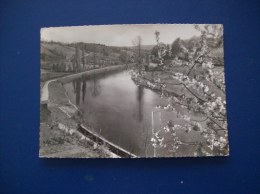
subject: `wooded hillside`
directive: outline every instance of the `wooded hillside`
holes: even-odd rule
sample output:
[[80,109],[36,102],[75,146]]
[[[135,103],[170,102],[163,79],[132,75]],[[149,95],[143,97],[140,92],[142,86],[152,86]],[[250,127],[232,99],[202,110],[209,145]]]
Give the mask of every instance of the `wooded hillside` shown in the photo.
[[[88,69],[96,68],[115,65],[125,64],[134,62],[136,57],[135,51],[135,47],[120,47],[101,45],[103,44],[83,43],[84,42],[67,44],[58,42],[51,42],[41,41],[41,69],[47,69],[57,71],[80,71]],[[142,48],[142,54],[144,55],[150,51],[146,48]]]

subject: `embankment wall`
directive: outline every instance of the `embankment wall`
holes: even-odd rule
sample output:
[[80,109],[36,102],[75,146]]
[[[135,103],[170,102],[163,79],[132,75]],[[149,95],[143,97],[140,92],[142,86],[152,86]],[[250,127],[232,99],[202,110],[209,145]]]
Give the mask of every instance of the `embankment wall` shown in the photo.
[[99,69],[88,70],[88,71],[78,73],[63,77],[58,79],[60,82],[65,83],[69,82],[73,80],[81,77],[84,76],[92,75],[102,73],[111,72],[119,70],[124,69],[128,66],[124,65],[115,65],[117,66],[112,66]]

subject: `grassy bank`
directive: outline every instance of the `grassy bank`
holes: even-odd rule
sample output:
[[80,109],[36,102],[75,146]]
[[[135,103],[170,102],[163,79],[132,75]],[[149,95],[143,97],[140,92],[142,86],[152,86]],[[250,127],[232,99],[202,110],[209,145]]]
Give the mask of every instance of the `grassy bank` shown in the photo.
[[[45,82],[51,79],[58,78],[57,81],[50,82],[48,87],[49,97],[47,104],[41,104],[41,112],[40,157],[80,157],[84,158],[89,157],[118,157],[118,156],[109,151],[109,145],[103,142],[106,146],[99,144],[92,139],[92,140],[82,134],[79,129],[79,124],[82,123],[80,113],[75,105],[71,103],[62,84],[81,77],[95,74],[111,72],[117,71],[126,68],[126,65],[118,65],[99,69],[95,69],[83,72],[76,73],[68,75],[68,73],[62,73],[43,71],[41,78],[41,89]],[[132,64],[127,65],[131,66]]]
[[[149,88],[155,91],[159,91],[161,93],[162,91],[169,94],[173,96],[179,97],[184,94],[189,96],[190,92],[185,89],[180,83],[180,82],[172,77],[173,73],[180,73],[187,74],[189,68],[185,67],[181,67],[175,66],[176,67],[172,67],[166,71],[147,71],[142,74],[142,76],[139,76],[133,79],[135,80],[138,85],[141,85],[145,87]],[[223,99],[225,98],[225,94],[215,85],[205,80],[201,80],[201,82],[208,85],[210,90],[217,94],[217,95],[222,97]],[[190,76],[191,77],[202,74],[202,68],[198,68],[192,72]],[[224,72],[224,67],[215,67],[212,71],[217,74],[217,73]],[[192,89],[190,89],[190,91],[195,93],[196,91]],[[164,85],[163,89],[162,85]]]
[[65,157],[80,158],[96,158],[117,157],[114,155],[106,149],[106,147],[102,145],[97,145],[96,143],[79,133],[77,129],[80,118],[78,110],[72,105],[66,95],[66,92],[61,83],[57,81],[49,83],[49,101],[47,105],[41,105],[41,114],[40,137],[40,157],[46,157],[44,158],[54,157],[67,158]]

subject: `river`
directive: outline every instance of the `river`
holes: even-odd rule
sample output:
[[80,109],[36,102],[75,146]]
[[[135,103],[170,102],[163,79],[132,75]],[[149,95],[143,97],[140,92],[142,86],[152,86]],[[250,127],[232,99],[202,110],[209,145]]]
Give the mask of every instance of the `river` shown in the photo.
[[[151,90],[136,85],[132,80],[129,72],[125,70],[119,72],[98,74],[74,80],[71,82],[64,84],[66,90],[71,101],[81,110],[85,126],[86,125],[94,130],[106,139],[138,156],[154,156],[154,151],[150,141],[152,134],[152,128],[158,129],[162,127],[167,121],[176,119],[174,114],[170,112],[158,112],[155,105],[167,105],[167,99],[161,98],[159,94]],[[165,153],[158,153],[156,154],[165,156]],[[154,110],[154,116],[152,120],[152,113]]]

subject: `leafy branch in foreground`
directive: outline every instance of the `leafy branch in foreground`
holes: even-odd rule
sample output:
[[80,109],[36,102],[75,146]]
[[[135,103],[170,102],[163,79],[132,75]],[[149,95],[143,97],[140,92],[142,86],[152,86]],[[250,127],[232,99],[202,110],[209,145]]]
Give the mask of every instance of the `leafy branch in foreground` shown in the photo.
[[[156,84],[161,84],[162,92],[162,97],[170,98],[169,104],[165,106],[157,106],[158,109],[161,109],[175,113],[178,119],[182,120],[181,124],[178,124],[178,122],[168,121],[167,125],[159,129],[153,131],[151,142],[154,149],[167,148],[172,154],[176,154],[181,145],[187,145],[194,146],[194,156],[213,155],[224,155],[228,154],[227,126],[226,115],[226,103],[224,93],[225,89],[224,78],[224,72],[217,70],[212,61],[212,49],[208,46],[210,41],[216,44],[223,35],[223,29],[222,25],[206,25],[203,27],[196,25],[194,27],[201,32],[200,40],[200,44],[191,49],[193,52],[187,49],[181,49],[189,56],[187,61],[185,63],[189,69],[184,72],[175,72],[165,68],[177,85],[183,88],[183,94],[178,96],[169,96],[164,92],[165,84],[159,80]],[[192,132],[192,131],[200,134],[201,138],[198,142],[183,142],[178,136],[178,132],[184,132],[188,134]],[[194,115],[199,115],[199,117],[204,119],[196,119]],[[170,134],[171,138],[167,138]]]

